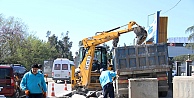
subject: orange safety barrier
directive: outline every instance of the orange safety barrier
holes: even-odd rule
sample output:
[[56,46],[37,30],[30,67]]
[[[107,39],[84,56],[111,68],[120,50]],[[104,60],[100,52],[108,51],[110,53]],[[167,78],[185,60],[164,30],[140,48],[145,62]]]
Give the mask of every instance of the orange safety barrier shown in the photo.
[[51,96],[55,96],[54,87],[54,83],[52,83],[52,89]]
[[67,83],[65,79],[65,85],[64,90],[67,91]]

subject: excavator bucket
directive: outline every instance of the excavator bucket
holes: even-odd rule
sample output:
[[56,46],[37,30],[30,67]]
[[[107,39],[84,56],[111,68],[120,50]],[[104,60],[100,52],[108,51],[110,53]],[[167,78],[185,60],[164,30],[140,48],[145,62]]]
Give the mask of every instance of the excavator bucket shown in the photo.
[[113,43],[112,41],[113,47],[117,47],[117,45],[119,41],[119,38],[120,37],[113,39]]
[[134,27],[134,29],[133,30],[136,35],[137,40],[136,43],[138,45],[140,45],[146,40],[147,36],[147,32],[143,27],[139,26],[138,27]]

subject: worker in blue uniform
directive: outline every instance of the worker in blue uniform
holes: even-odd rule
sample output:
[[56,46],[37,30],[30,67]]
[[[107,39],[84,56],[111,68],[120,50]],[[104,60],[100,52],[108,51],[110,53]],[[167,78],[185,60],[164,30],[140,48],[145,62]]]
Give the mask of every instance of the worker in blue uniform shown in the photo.
[[46,98],[46,93],[47,89],[43,74],[42,75],[39,71],[38,73],[38,64],[34,64],[33,66],[32,64],[32,69],[24,75],[21,81],[20,85],[21,89],[25,91],[26,97],[27,98]]
[[97,58],[94,58],[93,60],[92,67],[92,71],[99,71],[100,70],[100,66],[99,62]]
[[105,71],[102,67],[100,70],[101,74],[99,78],[101,86],[103,90],[103,97],[106,98],[107,98],[108,93],[110,98],[114,98],[114,91],[113,82],[113,78],[117,77],[116,76],[116,72],[115,72],[108,70]]
[[48,75],[49,74],[44,74],[43,71],[43,66],[40,64],[38,64],[39,70],[38,68],[38,72],[39,72],[44,75],[44,76],[46,80],[46,84],[48,85],[48,79],[47,81]]

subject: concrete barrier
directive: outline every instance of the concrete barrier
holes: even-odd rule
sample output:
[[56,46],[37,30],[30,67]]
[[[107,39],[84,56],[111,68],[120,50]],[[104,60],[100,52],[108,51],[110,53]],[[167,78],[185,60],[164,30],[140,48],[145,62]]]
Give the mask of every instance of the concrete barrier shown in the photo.
[[139,78],[135,79],[129,79],[129,98],[158,98],[158,82],[157,78]]
[[194,77],[192,76],[175,76],[173,79],[173,98],[194,98]]

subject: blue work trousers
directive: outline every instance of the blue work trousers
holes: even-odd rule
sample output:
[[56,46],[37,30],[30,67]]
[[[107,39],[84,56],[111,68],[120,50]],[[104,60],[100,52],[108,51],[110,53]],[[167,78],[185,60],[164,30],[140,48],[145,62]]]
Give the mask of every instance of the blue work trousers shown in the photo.
[[28,96],[25,97],[27,98],[43,98],[43,94],[41,93],[39,94],[31,94]]
[[107,98],[108,93],[110,98],[114,98],[114,90],[113,83],[107,83],[103,88],[103,94],[104,98]]

